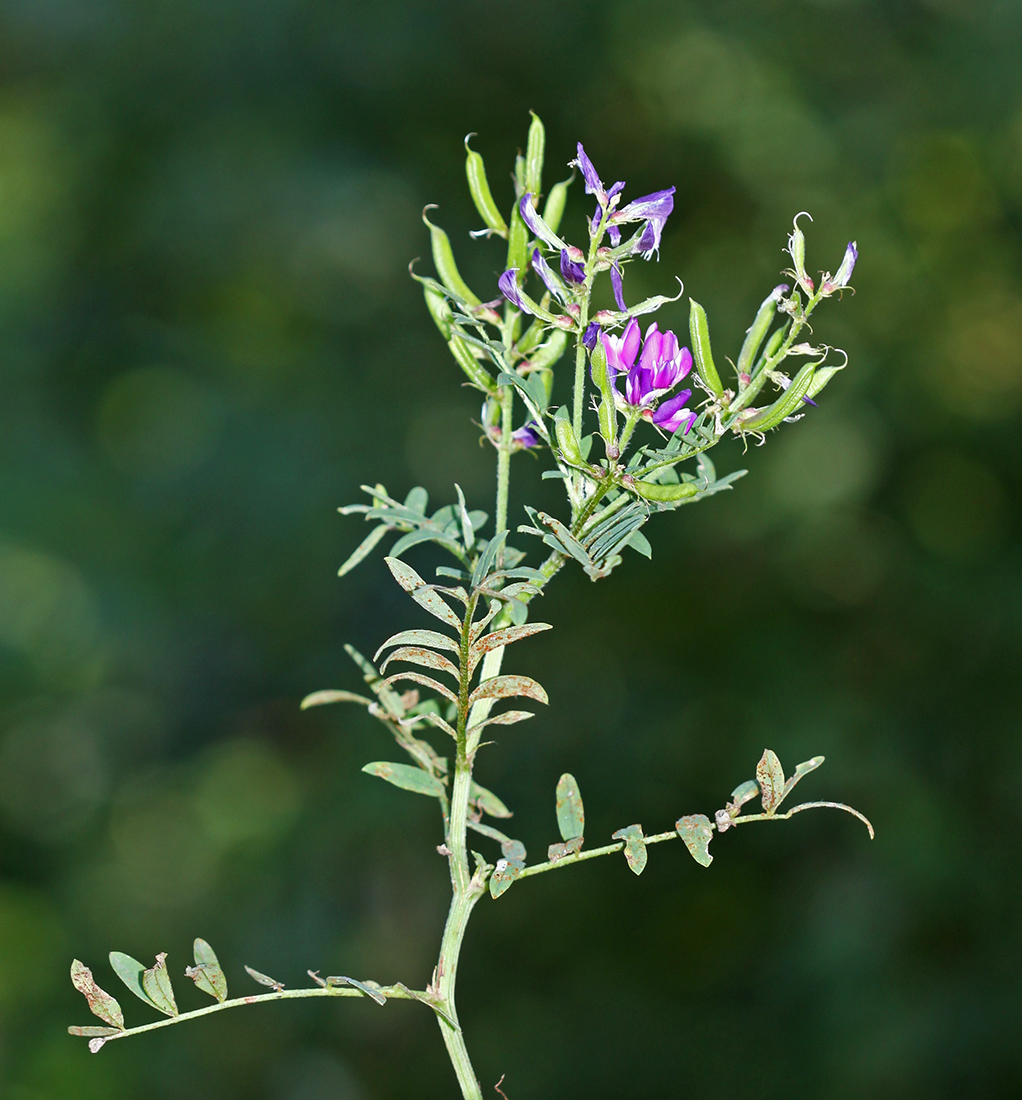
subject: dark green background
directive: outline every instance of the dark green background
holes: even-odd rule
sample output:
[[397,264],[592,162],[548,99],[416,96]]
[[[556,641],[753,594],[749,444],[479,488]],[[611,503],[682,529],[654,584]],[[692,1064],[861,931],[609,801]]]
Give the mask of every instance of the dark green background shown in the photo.
[[[486,1092],[503,1072],[510,1099],[672,1097],[1009,1097],[1019,1093],[1020,551],[1022,356],[1022,7],[1011,0],[777,0],[361,4],[315,0],[4,0],[0,21],[0,1089],[13,1100],[368,1100],[455,1094],[435,1024],[419,1005],[309,1002],[247,1009],[88,1052],[62,1029],[90,1019],[66,972],[78,955],[111,990],[110,947],[184,969],[196,933],[215,944],[235,991],[254,991],[243,962],[300,985],[307,967],[421,986],[429,976],[447,902],[435,807],[358,773],[364,761],[395,756],[377,725],[356,710],[297,711],[308,690],[359,685],[341,643],[367,649],[420,617],[375,559],[341,582],[334,573],[364,529],[334,511],[377,477],[399,496],[421,481],[441,504],[458,478],[474,505],[491,508],[492,452],[477,448],[477,404],[436,335],[405,264],[428,249],[419,209],[434,200],[478,291],[494,294],[500,250],[466,237],[478,223],[464,191],[462,135],[474,129],[501,204],[511,200],[507,172],[534,108],[548,123],[548,182],[561,178],[580,138],[606,180],[627,178],[631,197],[674,183],[679,192],[659,263],[629,270],[629,295],[670,290],[675,271],[708,310],[718,358],[735,354],[757,303],[776,282],[793,213],[809,209],[809,269],[835,268],[849,236],[859,240],[858,294],[820,310],[816,338],[847,349],[852,362],[806,419],[757,447],[721,446],[718,469],[750,468],[735,492],[650,523],[653,563],[633,555],[606,584],[562,575],[537,612],[557,629],[510,652],[507,667],[542,677],[553,705],[481,757],[480,778],[504,795],[534,856],[555,838],[553,784],[570,768],[586,795],[591,843],[634,820],[659,831],[682,813],[714,811],[769,744],[788,766],[821,752],[829,761],[801,790],[855,803],[877,824],[875,844],[850,817],[825,812],[716,839],[714,867],[700,869],[677,843],[656,849],[641,880],[618,857],[531,881],[479,906],[463,959],[461,1012]],[[555,500],[524,457],[511,508],[520,523],[525,490]],[[588,205],[575,193],[564,226],[579,238]],[[661,314],[662,326],[686,327],[682,303]],[[182,1006],[206,1002],[178,977]],[[130,1023],[150,1016],[124,992]]]

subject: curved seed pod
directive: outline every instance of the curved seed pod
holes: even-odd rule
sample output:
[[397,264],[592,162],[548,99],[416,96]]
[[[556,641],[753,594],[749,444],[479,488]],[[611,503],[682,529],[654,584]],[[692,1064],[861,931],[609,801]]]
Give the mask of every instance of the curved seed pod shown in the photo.
[[468,286],[459,273],[448,236],[444,230],[430,222],[426,215],[426,210],[436,208],[432,205],[426,207],[422,215],[423,222],[430,230],[433,261],[441,281],[448,290],[471,305],[480,305],[480,300]]
[[434,321],[446,341],[451,339],[452,331],[450,321],[451,309],[443,295],[426,283],[423,287],[426,305]]
[[488,182],[483,158],[480,154],[470,149],[468,142],[471,135],[465,137],[466,161],[466,174],[473,203],[487,227],[499,235],[506,238],[508,233],[507,225],[493,198]]
[[542,171],[545,152],[545,127],[535,112],[530,112],[532,119],[528,132],[525,161],[525,190],[537,196],[541,191]]
[[637,481],[628,487],[645,499],[659,503],[676,503],[696,496],[699,491],[694,482],[683,482],[675,484],[656,484],[648,482]]
[[713,359],[705,309],[697,302],[690,298],[690,314],[689,323],[693,354],[695,359],[697,372],[705,385],[717,396],[723,395],[723,387]]

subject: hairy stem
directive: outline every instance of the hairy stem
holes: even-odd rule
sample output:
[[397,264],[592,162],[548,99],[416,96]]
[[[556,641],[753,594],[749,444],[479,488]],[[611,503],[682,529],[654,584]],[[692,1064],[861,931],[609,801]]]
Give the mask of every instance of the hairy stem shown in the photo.
[[510,460],[512,441],[513,408],[514,392],[512,386],[505,386],[501,393],[501,431],[498,449],[497,478],[495,521],[495,536],[507,528],[510,470]]

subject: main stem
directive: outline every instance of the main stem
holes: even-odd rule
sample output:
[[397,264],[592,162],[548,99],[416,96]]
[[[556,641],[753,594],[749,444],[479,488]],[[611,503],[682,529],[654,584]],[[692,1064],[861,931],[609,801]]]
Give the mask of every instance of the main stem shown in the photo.
[[[475,610],[474,600],[467,607],[460,648],[461,685],[458,703],[457,746],[446,841],[452,885],[452,899],[440,947],[433,987],[449,1020],[437,1015],[442,1036],[464,1100],[482,1100],[481,1088],[470,1059],[456,1009],[456,984],[459,959],[471,912],[485,890],[485,875],[480,872],[472,875],[469,864],[466,835],[474,753],[479,737],[478,731],[470,740],[469,729],[486,717],[492,704],[490,700],[477,702],[470,710],[468,703],[469,686],[468,661],[471,625]],[[513,405],[513,390],[506,386],[501,395],[501,434],[498,452],[495,527],[494,538],[507,529]],[[480,682],[498,675],[504,651],[500,648],[487,653],[482,666]]]

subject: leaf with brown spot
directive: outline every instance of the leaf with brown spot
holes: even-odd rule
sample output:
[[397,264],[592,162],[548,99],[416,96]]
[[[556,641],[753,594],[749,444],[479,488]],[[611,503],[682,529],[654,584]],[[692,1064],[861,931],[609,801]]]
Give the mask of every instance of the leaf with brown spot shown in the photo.
[[427,687],[453,702],[457,702],[457,696],[446,687],[434,679],[423,674],[409,671],[396,674],[389,677],[383,681],[381,686],[387,687],[396,682],[403,680],[414,682]]
[[166,964],[166,952],[157,955],[154,966],[145,970],[142,975],[141,982],[143,988],[153,1005],[160,1011],[169,1016],[175,1016],[179,1014]]
[[462,621],[437,592],[418,575],[415,570],[399,559],[388,556],[385,560],[392,574],[404,590],[427,611],[442,621],[460,631],[462,627]]
[[528,712],[517,710],[511,710],[490,717],[470,727],[467,732],[469,735],[489,725],[511,725],[525,720],[534,716],[533,712]]
[[646,867],[648,855],[641,825],[635,824],[618,830],[612,834],[612,839],[619,839],[625,842],[624,851],[625,857],[629,867],[636,875],[640,875]]
[[[90,1011],[99,1018],[117,1029],[124,1029],[123,1011],[116,999],[100,987],[94,980],[91,970],[76,958],[71,964],[71,980],[75,988],[86,997]],[[78,1033],[85,1034],[84,1030]]]
[[545,704],[549,702],[547,694],[541,685],[531,677],[520,675],[505,675],[495,677],[485,681],[472,692],[468,701],[470,706],[481,699],[498,699],[516,697],[528,697]]
[[368,764],[361,769],[364,773],[378,777],[401,789],[433,797],[443,797],[445,790],[442,782],[424,769],[411,765],[381,761]]
[[404,644],[427,646],[458,653],[460,649],[458,642],[450,637],[439,632],[426,629],[412,629],[396,633],[386,640],[379,648],[374,657],[374,661],[379,659],[380,654],[386,649],[395,646]]
[[682,816],[676,823],[676,830],[696,862],[705,867],[709,867],[714,857],[708,852],[708,845],[713,836],[713,828],[707,816],[702,814]]
[[785,781],[783,769],[777,756],[771,749],[765,749],[756,769],[756,779],[760,786],[762,807],[765,813],[770,814],[777,808],[783,796]]
[[517,641],[553,628],[549,624],[537,622],[520,626],[513,626],[494,631],[482,637],[472,645],[470,652],[470,671],[474,669],[482,657],[491,650],[512,644]]
[[324,689],[312,693],[303,698],[299,708],[303,710],[316,706],[331,704],[337,702],[353,702],[367,707],[372,705],[372,700],[349,691],[332,689]]
[[415,646],[402,646],[395,649],[386,659],[380,667],[381,673],[385,672],[388,665],[394,661],[401,661],[419,665],[436,671],[440,671],[453,676],[456,682],[460,682],[460,673],[458,667],[445,657],[429,649]]
[[548,862],[556,862],[568,856],[577,854],[581,851],[584,841],[583,836],[578,836],[563,842],[556,842],[548,846],[547,856]]
[[556,813],[559,831],[564,842],[584,835],[584,808],[577,781],[571,773],[564,773],[559,779],[556,789]]

